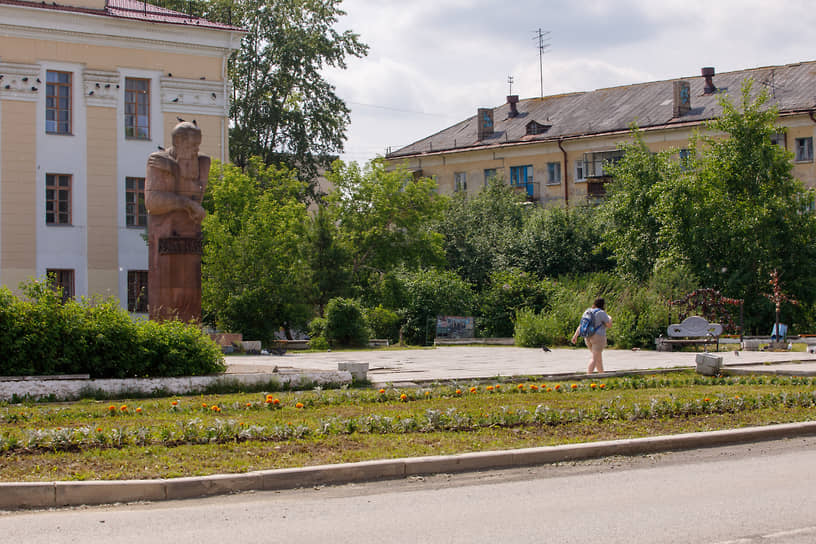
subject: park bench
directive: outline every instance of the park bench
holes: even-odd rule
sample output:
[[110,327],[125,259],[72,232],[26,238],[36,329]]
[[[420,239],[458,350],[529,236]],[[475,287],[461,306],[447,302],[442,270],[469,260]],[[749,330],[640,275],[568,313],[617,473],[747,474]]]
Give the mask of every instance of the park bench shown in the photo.
[[668,338],[660,336],[656,341],[658,351],[668,351],[672,350],[674,346],[694,345],[694,346],[715,344],[717,352],[719,349],[719,338],[723,331],[722,325],[715,323],[709,323],[705,318],[697,316],[691,316],[684,319],[680,324],[671,324],[667,329]]

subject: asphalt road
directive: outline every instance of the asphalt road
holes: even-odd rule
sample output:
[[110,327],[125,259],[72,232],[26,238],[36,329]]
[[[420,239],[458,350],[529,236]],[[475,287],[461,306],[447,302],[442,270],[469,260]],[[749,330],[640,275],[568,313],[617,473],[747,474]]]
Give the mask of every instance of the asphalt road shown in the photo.
[[512,470],[425,477],[398,481],[274,492],[252,493],[196,500],[81,508],[53,511],[3,513],[0,517],[2,542],[55,544],[73,542],[199,544],[203,542],[392,543],[524,542],[593,543],[756,543],[795,544],[816,542],[816,438],[800,438],[775,442],[626,458],[616,458]]

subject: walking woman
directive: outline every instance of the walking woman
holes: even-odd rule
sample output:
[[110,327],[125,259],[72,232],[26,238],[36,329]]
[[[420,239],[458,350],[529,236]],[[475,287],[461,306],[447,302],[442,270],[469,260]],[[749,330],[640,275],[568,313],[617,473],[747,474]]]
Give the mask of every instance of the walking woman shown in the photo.
[[582,319],[582,323],[577,327],[571,340],[574,345],[577,341],[579,335],[584,337],[585,342],[591,353],[591,360],[588,367],[587,373],[598,372],[604,372],[602,353],[607,344],[607,338],[606,331],[612,324],[612,319],[605,311],[605,299],[599,297],[594,302],[591,308],[587,309]]

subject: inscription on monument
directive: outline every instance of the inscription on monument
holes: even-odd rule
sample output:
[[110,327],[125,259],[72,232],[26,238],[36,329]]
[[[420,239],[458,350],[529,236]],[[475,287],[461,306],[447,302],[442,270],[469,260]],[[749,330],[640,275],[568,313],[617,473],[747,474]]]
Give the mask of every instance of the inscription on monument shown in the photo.
[[159,239],[158,252],[160,255],[181,254],[189,254],[202,255],[202,239],[197,237],[166,237]]

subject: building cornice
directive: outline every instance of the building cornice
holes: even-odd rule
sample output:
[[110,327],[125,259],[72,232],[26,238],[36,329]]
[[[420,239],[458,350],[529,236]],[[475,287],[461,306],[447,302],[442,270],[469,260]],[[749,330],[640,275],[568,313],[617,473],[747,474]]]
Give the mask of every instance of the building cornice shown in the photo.
[[33,7],[0,4],[0,35],[6,37],[56,41],[110,47],[134,48],[176,53],[207,54],[213,56],[223,56],[240,47],[242,32],[198,27],[156,23],[85,13],[46,10]]
[[4,99],[33,102],[38,100],[39,90],[43,85],[39,78],[40,72],[40,65],[12,63],[0,63],[0,99]]
[[116,71],[83,70],[83,74],[84,94],[87,106],[110,107],[116,107],[118,102],[120,83],[120,74]]
[[228,116],[229,103],[224,82],[185,79],[172,77],[161,77],[160,84],[161,103],[163,112],[170,112],[222,116]]

